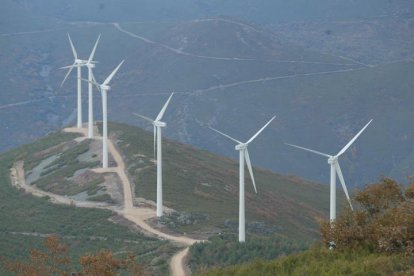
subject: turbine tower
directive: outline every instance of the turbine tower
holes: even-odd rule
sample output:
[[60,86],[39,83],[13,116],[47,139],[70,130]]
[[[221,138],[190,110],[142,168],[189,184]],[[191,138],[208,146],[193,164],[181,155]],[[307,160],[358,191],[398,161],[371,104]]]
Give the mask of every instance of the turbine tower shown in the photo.
[[94,79],[92,70],[95,66],[95,65],[92,61],[101,35],[99,35],[97,39],[93,49],[86,64],[86,65],[88,69],[88,138],[92,139],[93,137],[93,86],[93,79]]
[[[74,64],[60,68],[63,69],[69,69],[62,82],[60,87],[62,87],[64,83],[72,71],[76,66],[77,70],[77,127],[82,129],[82,102],[81,73],[81,67],[86,66],[88,67],[89,76],[88,77],[89,81],[92,81],[92,68],[94,67],[94,63],[93,58],[100,36],[100,34],[98,38],[88,60],[79,59],[75,48],[72,42],[71,38],[69,34],[67,34],[70,44],[74,57]],[[90,82],[89,89],[89,121],[92,117],[91,115],[92,85]],[[91,124],[90,120],[88,124]],[[89,138],[92,138],[89,134]]]
[[339,152],[335,155],[331,155],[314,150],[299,146],[291,144],[287,144],[287,145],[307,151],[323,156],[328,158],[328,164],[330,164],[330,222],[333,223],[336,218],[336,176],[337,174],[340,181],[345,194],[350,206],[351,210],[353,210],[352,204],[350,199],[343,175],[339,164],[338,159],[356,140],[368,126],[372,122],[372,118]]
[[123,59],[120,63],[105,80],[102,84],[97,83],[92,74],[92,81],[86,80],[89,83],[95,84],[101,92],[102,98],[102,104],[103,126],[103,133],[102,137],[103,145],[103,149],[102,164],[103,168],[108,168],[108,150],[107,141],[108,137],[107,126],[107,92],[112,88],[108,85],[123,63],[124,61]]
[[235,149],[239,151],[239,212],[239,242],[245,242],[245,175],[244,171],[245,165],[245,160],[247,165],[255,192],[257,193],[253,172],[249,155],[247,148],[250,143],[275,119],[275,115],[258,131],[245,143],[241,142],[222,132],[211,127],[208,127],[212,130],[237,143]]
[[157,209],[156,211],[157,217],[161,217],[163,214],[163,208],[162,185],[162,133],[161,135],[162,127],[166,127],[166,123],[161,121],[162,118],[171,99],[174,93],[172,93],[162,108],[155,120],[153,120],[145,116],[135,113],[133,114],[153,124],[154,130],[154,156],[155,154],[155,150],[157,155],[156,159],[157,169]]

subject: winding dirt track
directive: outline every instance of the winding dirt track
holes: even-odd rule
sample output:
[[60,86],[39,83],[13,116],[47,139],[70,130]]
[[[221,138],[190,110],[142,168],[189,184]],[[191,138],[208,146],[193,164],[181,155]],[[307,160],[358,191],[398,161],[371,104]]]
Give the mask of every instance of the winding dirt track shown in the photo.
[[[14,186],[21,188],[34,195],[41,197],[48,196],[53,203],[70,205],[74,205],[78,207],[89,208],[94,208],[109,209],[116,212],[135,224],[146,232],[159,238],[169,240],[186,247],[174,255],[170,262],[171,275],[181,276],[189,274],[185,261],[189,248],[193,243],[202,241],[182,236],[173,236],[162,232],[151,227],[145,220],[155,217],[156,213],[154,209],[133,206],[133,198],[130,182],[126,174],[125,168],[125,164],[120,154],[111,140],[108,140],[108,149],[118,166],[105,169],[99,168],[93,170],[97,173],[106,173],[108,172],[117,173],[122,182],[124,197],[124,203],[122,208],[105,203],[101,203],[88,201],[79,201],[70,199],[66,197],[43,191],[33,186],[27,185],[25,180],[24,163],[22,160],[15,163],[11,170],[11,179]],[[65,128],[64,132],[81,133],[86,137],[88,131],[84,128],[80,129],[76,128]],[[101,139],[99,136],[95,139]]]

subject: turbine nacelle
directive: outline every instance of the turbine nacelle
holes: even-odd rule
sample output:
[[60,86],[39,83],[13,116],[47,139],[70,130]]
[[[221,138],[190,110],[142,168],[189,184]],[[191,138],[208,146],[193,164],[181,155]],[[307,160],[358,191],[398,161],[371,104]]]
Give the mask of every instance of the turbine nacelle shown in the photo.
[[331,156],[329,157],[327,162],[329,163],[327,164],[332,164],[330,165],[337,163],[338,159],[338,156]]
[[74,63],[80,65],[85,64],[85,61],[80,59],[76,59],[75,58]]
[[85,65],[89,68],[95,68],[95,64],[91,62],[87,62]]
[[244,143],[240,143],[241,144],[237,144],[235,147],[235,150],[240,150],[238,151],[243,150],[247,149],[248,144]]
[[165,122],[159,121],[154,121],[153,124],[155,127],[166,127],[167,124]]
[[106,90],[107,91],[111,90],[111,87],[108,85],[107,85],[101,84],[103,85],[99,85],[100,89],[102,90]]

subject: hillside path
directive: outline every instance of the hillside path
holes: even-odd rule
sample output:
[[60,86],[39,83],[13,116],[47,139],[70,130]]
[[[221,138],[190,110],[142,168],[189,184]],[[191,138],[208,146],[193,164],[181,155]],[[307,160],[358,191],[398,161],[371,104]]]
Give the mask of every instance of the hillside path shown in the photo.
[[[41,190],[34,186],[28,185],[25,180],[24,161],[17,161],[11,169],[10,176],[12,181],[12,185],[21,188],[35,196],[42,197],[48,196],[52,202],[57,204],[74,205],[78,207],[89,208],[98,208],[111,210],[119,214],[139,227],[145,232],[164,240],[169,240],[185,247],[175,254],[170,261],[170,265],[171,275],[178,276],[189,275],[185,260],[189,250],[189,246],[197,242],[202,242],[201,240],[197,240],[184,236],[175,236],[167,234],[151,227],[146,221],[147,220],[156,216],[156,211],[150,208],[133,206],[133,198],[131,184],[127,176],[125,168],[126,168],[124,160],[112,141],[108,139],[108,149],[117,165],[106,169],[100,168],[92,170],[98,173],[106,173],[108,172],[117,173],[122,183],[124,198],[124,204],[122,210],[118,207],[104,203],[76,200],[63,196]],[[80,133],[84,136],[83,139],[86,139],[87,129],[85,128],[80,129],[76,128],[65,128],[64,132]],[[99,136],[95,139],[101,139]]]

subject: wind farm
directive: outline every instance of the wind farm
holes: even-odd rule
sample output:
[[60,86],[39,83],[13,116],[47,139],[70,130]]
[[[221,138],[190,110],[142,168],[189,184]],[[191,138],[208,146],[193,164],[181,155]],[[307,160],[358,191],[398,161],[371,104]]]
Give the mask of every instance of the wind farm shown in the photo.
[[278,0],[255,3],[231,1],[222,6],[212,3],[144,3],[127,0],[121,4],[98,1],[57,3],[51,1],[5,0],[0,30],[2,95],[0,101],[0,210],[0,274],[161,275],[408,275],[414,270],[413,245],[414,184],[412,180],[414,127],[412,123],[414,53],[410,34],[413,7],[403,1],[369,1],[363,4],[316,1],[305,5]]

